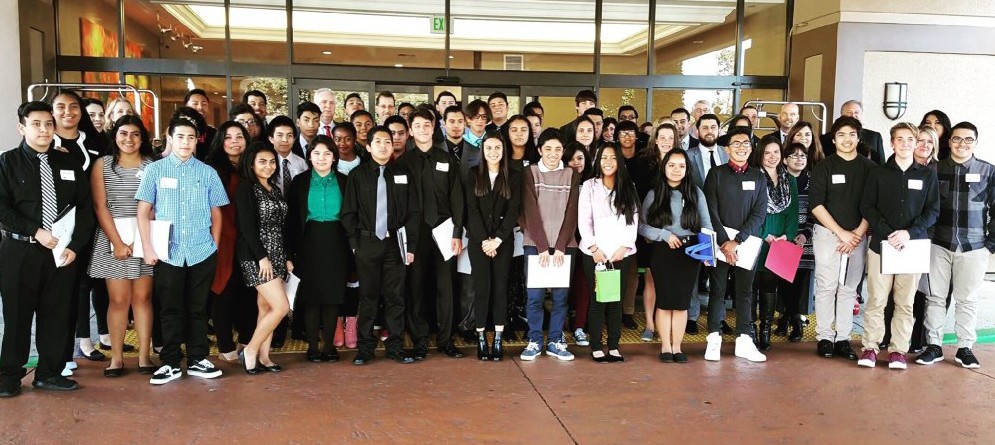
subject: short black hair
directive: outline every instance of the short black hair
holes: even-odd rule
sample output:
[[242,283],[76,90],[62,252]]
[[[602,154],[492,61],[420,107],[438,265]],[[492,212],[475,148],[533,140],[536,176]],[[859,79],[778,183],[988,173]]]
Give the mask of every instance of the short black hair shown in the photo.
[[358,110],[352,114],[349,118],[349,122],[352,122],[359,117],[366,115],[370,120],[375,122],[375,120],[370,112],[369,112],[365,110]]
[[604,117],[604,113],[601,109],[596,107],[592,107],[584,111],[583,115],[588,116],[595,115],[599,116],[603,118]]
[[290,127],[293,131],[296,138],[297,135],[297,129],[292,119],[285,115],[280,115],[273,118],[267,126],[267,137],[273,137],[275,130],[279,127]]
[[297,106],[296,111],[296,118],[300,119],[304,112],[311,112],[317,115],[321,116],[321,111],[319,107],[314,103],[310,101],[303,101]]
[[340,123],[337,123],[332,130],[333,136],[335,132],[340,130],[345,131],[351,134],[355,140],[358,136],[356,127],[350,122],[344,122]]
[[[732,137],[738,135],[743,135],[747,136],[748,141],[752,142],[752,133],[749,127],[736,126],[728,129],[727,133],[720,138],[716,143],[721,146],[728,146],[729,143]],[[776,141],[780,142],[778,136]],[[770,133],[776,136],[776,133]],[[701,117],[704,118],[704,115]]]
[[178,116],[174,116],[170,121],[168,126],[167,135],[172,136],[176,128],[181,127],[188,127],[194,129],[195,135],[199,136],[200,134],[199,130],[196,124],[187,119],[183,117]]
[[831,127],[830,131],[830,135],[834,136],[838,131],[844,127],[850,127],[856,130],[859,136],[859,134],[863,127],[859,120],[849,116],[841,116],[834,121]]
[[635,114],[635,118],[637,119],[639,118],[639,114],[635,107],[631,105],[623,105],[618,108],[617,116],[621,116],[622,112],[625,111],[633,111]]
[[399,114],[400,114],[400,110],[404,108],[410,108],[415,109],[416,107],[412,104],[409,102],[404,102],[397,105],[396,109],[398,113]]
[[465,114],[461,108],[457,105],[453,105],[448,107],[444,110],[443,116],[443,120],[447,119],[448,115],[451,113],[458,113],[463,114],[465,119]]
[[53,113],[53,109],[51,105],[45,102],[38,101],[23,102],[18,108],[17,112],[19,120],[22,125],[26,124],[28,116],[33,112],[46,112],[51,116]]
[[458,100],[454,94],[454,93],[451,92],[447,90],[439,93],[436,98],[434,103],[437,105],[442,97],[447,96],[449,96],[453,98],[453,100],[458,102]]
[[523,114],[526,116],[539,116],[537,113],[536,115],[534,109],[540,109],[544,110],[544,108],[539,101],[533,101],[526,104],[523,108]]
[[537,148],[541,148],[544,143],[551,139],[555,139],[563,143],[564,139],[559,130],[555,128],[548,128],[543,130],[540,134],[538,138]]
[[369,144],[372,140],[375,134],[379,132],[383,132],[387,134],[389,139],[393,142],[393,136],[389,129],[385,126],[381,125],[376,125],[370,129],[367,134],[367,143]]
[[186,104],[190,99],[194,95],[200,95],[204,96],[207,101],[210,102],[210,100],[205,90],[199,88],[195,88],[190,90],[184,97],[183,103]]
[[494,99],[499,98],[503,100],[507,105],[508,102],[508,98],[506,94],[502,92],[498,91],[497,91],[488,96],[487,103],[489,104],[490,101]]
[[688,110],[682,107],[680,107],[671,111],[670,115],[672,116],[675,114],[681,113],[685,114],[687,119],[691,119],[690,113]]
[[435,114],[430,110],[422,108],[417,108],[409,117],[409,124],[413,123],[413,121],[416,117],[420,117],[427,120],[435,125],[436,121]]
[[639,131],[639,125],[634,121],[625,120],[617,123],[615,130],[616,139],[617,141],[617,135],[622,131]]
[[589,100],[597,104],[598,100],[597,94],[592,90],[586,89],[578,92],[575,96],[575,105],[579,105],[581,102]]
[[[348,99],[354,98],[358,98],[362,102],[364,101],[363,100],[359,93],[354,92],[349,94],[344,98],[343,103],[344,104],[350,100]],[[365,101],[364,104],[365,106]]]
[[390,116],[384,121],[383,126],[389,128],[390,125],[395,123],[400,124],[407,130],[409,129],[408,123],[403,116],[397,115]]
[[238,115],[247,113],[252,114],[255,118],[255,112],[252,107],[247,104],[243,103],[239,103],[232,107],[232,108],[229,112],[229,119],[232,120]]
[[699,117],[695,124],[695,128],[700,129],[701,123],[706,120],[712,120],[716,121],[717,125],[721,125],[721,121],[717,115],[710,113],[706,113]]
[[242,103],[249,103],[249,97],[254,96],[263,98],[263,103],[269,105],[269,99],[267,99],[265,94],[261,91],[257,90],[250,90],[245,92],[242,96]]
[[964,121],[957,124],[952,127],[950,133],[952,134],[953,131],[959,129],[964,129],[972,131],[974,133],[974,137],[977,138],[979,135],[977,127],[973,123],[966,121]]

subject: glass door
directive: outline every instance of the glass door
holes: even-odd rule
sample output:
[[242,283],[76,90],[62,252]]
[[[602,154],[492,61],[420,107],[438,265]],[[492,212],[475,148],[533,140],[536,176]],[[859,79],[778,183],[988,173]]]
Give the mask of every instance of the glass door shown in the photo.
[[375,82],[363,81],[350,81],[319,79],[297,79],[292,83],[291,94],[293,105],[288,111],[288,115],[292,118],[296,118],[296,106],[303,101],[314,101],[314,91],[325,88],[331,89],[335,97],[335,122],[347,121],[344,108],[345,102],[345,97],[352,93],[358,93],[364,104],[365,109],[373,113],[374,104],[370,101],[375,97]]

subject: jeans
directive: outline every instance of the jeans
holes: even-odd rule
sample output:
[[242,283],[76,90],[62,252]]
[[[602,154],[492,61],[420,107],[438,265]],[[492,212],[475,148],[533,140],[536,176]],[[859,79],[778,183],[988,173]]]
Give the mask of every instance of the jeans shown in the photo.
[[[526,315],[529,327],[528,337],[530,342],[543,343],[542,331],[544,316],[544,289],[534,288],[527,288]],[[553,288],[552,291],[553,303],[550,316],[548,336],[548,342],[559,342],[564,341],[562,332],[568,309],[568,302],[569,288]],[[526,258],[530,255],[538,255],[538,249],[533,246],[524,246],[524,253]],[[526,260],[525,265],[526,283],[528,275],[528,263]],[[573,256],[573,249],[568,249],[565,256]]]

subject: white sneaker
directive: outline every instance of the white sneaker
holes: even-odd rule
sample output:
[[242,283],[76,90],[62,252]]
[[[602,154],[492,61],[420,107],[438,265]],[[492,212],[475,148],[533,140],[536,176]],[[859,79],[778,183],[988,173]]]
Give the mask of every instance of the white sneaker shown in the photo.
[[[61,375],[63,377],[69,377],[74,375],[74,371],[73,370],[77,367],[75,362],[67,362],[65,368],[62,370]],[[72,364],[72,366],[69,365]]]
[[66,369],[71,370],[69,371],[75,370],[78,368],[78,364],[74,361],[69,361],[67,362],[66,363]]
[[720,332],[711,332],[706,338],[707,344],[704,359],[708,361],[720,361],[720,354],[722,338]]
[[742,334],[736,338],[735,351],[735,356],[744,358],[752,362],[765,362],[767,358],[765,355],[758,350],[753,342],[753,340],[748,334]]
[[579,346],[589,346],[589,340],[587,335],[582,328],[577,328],[573,334],[575,339],[575,343]]

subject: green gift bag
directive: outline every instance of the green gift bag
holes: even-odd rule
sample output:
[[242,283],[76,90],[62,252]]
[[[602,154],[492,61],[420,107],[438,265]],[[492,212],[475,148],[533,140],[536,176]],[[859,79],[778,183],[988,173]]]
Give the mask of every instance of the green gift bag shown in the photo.
[[607,266],[600,264],[595,267],[595,278],[596,302],[603,303],[619,302],[621,298],[621,291],[620,287],[621,279],[621,271],[613,268],[612,262],[606,262]]

